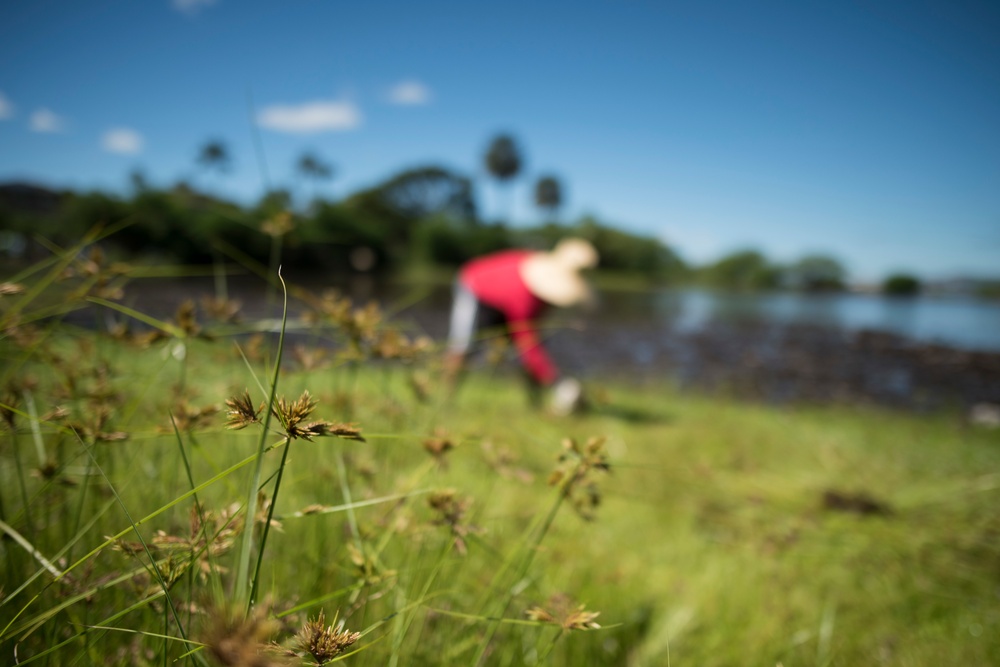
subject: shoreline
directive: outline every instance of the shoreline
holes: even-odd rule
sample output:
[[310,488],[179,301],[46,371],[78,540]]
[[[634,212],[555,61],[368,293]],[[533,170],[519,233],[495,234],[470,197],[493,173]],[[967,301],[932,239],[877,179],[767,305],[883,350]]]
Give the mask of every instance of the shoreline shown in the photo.
[[[555,312],[543,323],[542,336],[555,363],[568,374],[587,380],[604,378],[659,379],[676,382],[678,386],[725,392],[778,404],[793,402],[850,402],[871,403],[920,412],[957,406],[965,410],[978,403],[1000,404],[1000,352],[964,349],[872,329],[851,330],[829,325],[754,321],[712,321],[694,330],[685,329],[653,312],[641,317],[632,311],[621,317],[603,310],[589,313]],[[406,332],[427,335],[440,344],[446,338],[451,291],[433,288],[408,299],[377,299],[386,293],[373,281],[352,284],[350,291],[342,290],[358,307],[375,299]],[[207,277],[131,281],[126,286],[123,302],[155,317],[171,317],[181,302],[190,299],[200,306],[201,298],[215,296],[213,280]],[[277,305],[266,306],[262,280],[229,281],[228,296],[241,302],[244,321],[266,318]],[[74,315],[71,320],[93,327],[93,316]],[[306,309],[290,298],[290,317]],[[509,366],[516,370],[518,364],[509,350]],[[120,321],[124,316],[108,311],[108,317]]]

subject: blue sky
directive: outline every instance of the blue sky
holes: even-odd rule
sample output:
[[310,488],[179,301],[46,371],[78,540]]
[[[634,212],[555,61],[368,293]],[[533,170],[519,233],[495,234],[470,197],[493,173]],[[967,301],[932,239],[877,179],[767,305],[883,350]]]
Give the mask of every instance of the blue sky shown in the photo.
[[[841,258],[857,279],[877,279],[896,269],[929,277],[1000,274],[1000,4],[994,1],[722,2],[355,2],[328,0],[39,0],[0,6],[0,181],[24,179],[68,187],[124,190],[129,172],[139,167],[157,186],[183,179],[237,199],[251,201],[264,191],[265,175],[254,153],[254,131],[259,131],[270,185],[298,187],[293,163],[307,149],[336,165],[336,178],[324,187],[334,197],[376,182],[405,167],[436,162],[476,177],[481,208],[489,217],[503,208],[483,171],[482,156],[489,139],[501,130],[517,137],[526,155],[525,172],[510,197],[517,222],[535,222],[529,186],[540,174],[557,173],[567,188],[566,220],[588,213],[632,231],[659,236],[691,261],[703,262],[735,249],[754,246],[778,261],[822,251]],[[194,164],[200,146],[213,137],[226,142],[235,159],[226,175],[205,173]]]

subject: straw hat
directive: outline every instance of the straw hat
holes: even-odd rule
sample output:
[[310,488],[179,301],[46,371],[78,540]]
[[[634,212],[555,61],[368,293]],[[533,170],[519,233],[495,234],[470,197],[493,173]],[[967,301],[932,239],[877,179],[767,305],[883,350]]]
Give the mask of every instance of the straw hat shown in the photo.
[[580,304],[590,299],[591,290],[581,275],[582,270],[596,266],[598,261],[598,253],[588,241],[577,238],[568,238],[560,241],[552,251],[535,253],[523,261],[520,268],[520,274],[529,290],[537,297],[553,305],[564,307]]

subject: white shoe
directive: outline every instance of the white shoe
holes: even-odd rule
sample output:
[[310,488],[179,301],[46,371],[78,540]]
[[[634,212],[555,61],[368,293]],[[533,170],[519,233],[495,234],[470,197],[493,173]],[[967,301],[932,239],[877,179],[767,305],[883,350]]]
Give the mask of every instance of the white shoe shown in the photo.
[[552,413],[558,416],[566,416],[572,414],[580,407],[582,399],[582,387],[579,381],[574,378],[564,378],[556,383],[552,390],[550,409]]

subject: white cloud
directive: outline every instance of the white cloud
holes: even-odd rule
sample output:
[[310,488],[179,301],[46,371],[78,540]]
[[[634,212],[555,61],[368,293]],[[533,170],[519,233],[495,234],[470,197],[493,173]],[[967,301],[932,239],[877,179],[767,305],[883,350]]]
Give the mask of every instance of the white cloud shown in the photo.
[[0,120],[13,117],[14,111],[13,105],[4,94],[0,91]]
[[183,13],[190,15],[198,14],[201,10],[216,4],[217,0],[171,0],[171,3],[174,9]]
[[106,132],[101,139],[101,145],[104,150],[108,152],[120,154],[138,154],[142,150],[144,143],[142,135],[134,130],[127,128],[115,128]]
[[388,97],[389,101],[394,104],[411,106],[414,105],[423,105],[430,102],[432,94],[429,88],[424,84],[415,80],[409,80],[398,83],[389,90]]
[[287,105],[273,105],[265,108],[257,115],[257,121],[260,126],[280,132],[305,134],[332,131],[344,131],[353,129],[359,126],[362,120],[361,111],[350,101],[316,101],[295,106]]
[[43,133],[54,133],[63,131],[66,126],[65,120],[47,108],[41,108],[32,113],[30,120],[30,126],[33,131]]

